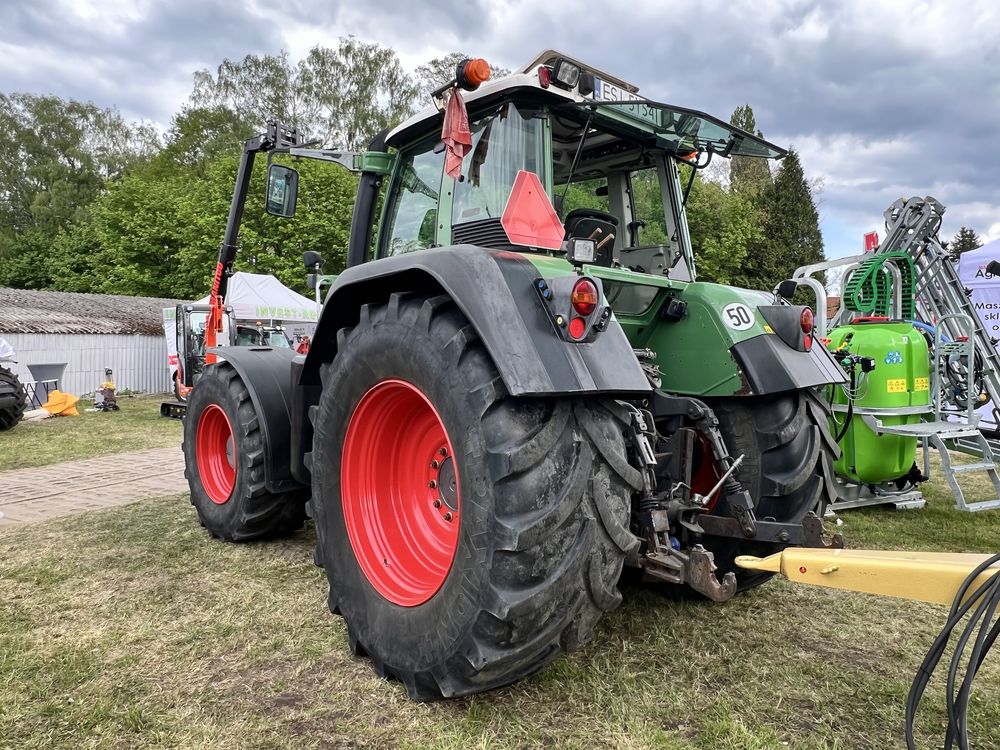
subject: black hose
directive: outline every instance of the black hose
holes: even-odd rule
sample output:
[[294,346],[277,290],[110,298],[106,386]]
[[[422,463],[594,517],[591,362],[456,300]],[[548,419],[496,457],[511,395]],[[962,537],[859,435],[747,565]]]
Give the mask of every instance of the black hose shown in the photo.
[[835,442],[838,443],[843,439],[851,424],[854,408],[854,399],[853,395],[856,391],[856,363],[852,361],[849,371],[850,385],[850,392],[852,396],[848,398],[848,406],[844,423],[838,434],[835,437]]
[[[973,681],[984,659],[1000,635],[1000,619],[994,622],[1000,603],[1000,574],[995,574],[966,598],[968,592],[979,575],[1000,561],[1000,553],[984,561],[967,577],[958,591],[952,605],[947,622],[927,653],[913,682],[907,700],[905,726],[907,749],[916,750],[914,735],[914,719],[925,689],[951,638],[967,614],[974,609],[957,641],[947,675],[946,698],[948,725],[943,748],[951,750],[957,743],[959,750],[969,750],[968,721],[968,707]],[[966,671],[956,694],[956,687],[966,647],[975,633],[976,637],[967,661]]]

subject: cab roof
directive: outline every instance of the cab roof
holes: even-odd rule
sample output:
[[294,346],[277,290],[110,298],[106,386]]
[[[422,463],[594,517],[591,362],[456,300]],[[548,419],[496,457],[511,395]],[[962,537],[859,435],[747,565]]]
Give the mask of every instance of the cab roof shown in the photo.
[[[472,110],[514,96],[571,111],[595,113],[602,124],[636,134],[654,135],[670,142],[675,153],[691,151],[716,153],[727,157],[737,155],[781,159],[787,154],[786,150],[703,112],[647,100],[639,95],[637,86],[566,54],[553,50],[544,50],[518,72],[484,83],[474,91],[461,92],[468,108]],[[433,134],[442,125],[444,101],[438,98],[434,104],[412,116],[390,131],[386,137],[386,145],[397,148],[411,141]],[[580,69],[580,81],[574,86],[559,85],[554,79],[546,84],[539,78],[542,68],[552,71],[557,65],[567,63]]]

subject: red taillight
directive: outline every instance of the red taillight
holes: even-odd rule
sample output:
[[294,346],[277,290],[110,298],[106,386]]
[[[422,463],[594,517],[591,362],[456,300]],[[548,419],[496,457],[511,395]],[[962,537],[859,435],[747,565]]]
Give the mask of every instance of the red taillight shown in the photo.
[[538,75],[539,83],[542,88],[549,88],[551,81],[551,70],[543,65],[538,68]]
[[811,334],[814,328],[814,313],[810,308],[806,307],[802,311],[800,318],[800,325],[803,333],[807,335]]
[[581,278],[574,286],[571,295],[571,304],[576,313],[585,317],[591,315],[596,309],[599,301],[598,292],[595,284],[590,280],[586,278]]
[[584,319],[579,317],[575,317],[570,320],[568,327],[568,333],[573,340],[579,340],[583,338],[586,332],[586,324]]

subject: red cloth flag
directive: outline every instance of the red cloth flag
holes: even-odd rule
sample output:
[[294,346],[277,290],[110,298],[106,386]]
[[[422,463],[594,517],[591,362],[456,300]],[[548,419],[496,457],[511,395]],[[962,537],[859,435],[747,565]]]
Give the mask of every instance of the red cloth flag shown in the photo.
[[445,112],[441,138],[446,147],[445,171],[448,176],[457,179],[461,177],[461,168],[463,159],[470,152],[472,145],[472,137],[466,107],[460,92],[456,86],[452,91],[447,104]]

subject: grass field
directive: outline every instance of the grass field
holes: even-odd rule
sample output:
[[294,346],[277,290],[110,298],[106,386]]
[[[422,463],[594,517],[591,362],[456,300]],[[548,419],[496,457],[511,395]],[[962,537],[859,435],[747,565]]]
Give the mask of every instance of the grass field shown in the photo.
[[[324,574],[311,564],[313,537],[309,528],[290,539],[268,544],[226,545],[209,539],[183,496],[0,532],[0,749],[40,748],[510,748],[533,747],[690,748],[748,750],[759,748],[902,748],[902,716],[909,683],[945,615],[943,607],[802,587],[776,581],[724,605],[669,601],[654,590],[627,586],[623,607],[602,620],[593,643],[527,680],[491,694],[430,704],[410,703],[400,685],[378,679],[366,661],[349,656],[343,622],[326,611]],[[868,510],[845,513],[842,529],[853,547],[869,545],[987,551],[1000,547],[1000,513],[958,514],[940,488],[929,487],[931,506],[923,512]],[[970,714],[978,748],[1000,748],[1000,670],[992,657],[980,677]],[[940,746],[944,717],[939,680],[920,728],[925,747]]]
[[22,422],[11,431],[0,434],[0,471],[45,465],[78,458],[85,458],[124,451],[178,445],[181,438],[181,421],[159,417],[159,404],[168,397],[161,394],[119,398],[120,411],[107,413],[83,411],[91,404],[82,400],[78,405],[79,417],[56,417],[37,422]]

